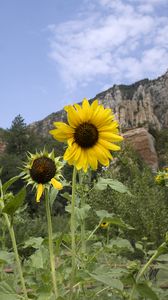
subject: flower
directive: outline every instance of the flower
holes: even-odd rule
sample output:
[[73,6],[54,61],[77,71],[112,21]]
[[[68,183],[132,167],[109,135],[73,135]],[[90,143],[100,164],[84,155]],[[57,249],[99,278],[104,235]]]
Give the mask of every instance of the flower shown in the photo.
[[165,167],[160,171],[158,171],[156,176],[155,177],[155,182],[160,185],[164,186],[168,186],[168,168],[166,167]]
[[118,126],[118,122],[114,119],[114,115],[110,109],[98,104],[98,100],[96,100],[90,105],[87,99],[84,99],[81,106],[77,104],[67,106],[64,108],[67,113],[68,124],[61,122],[53,122],[56,129],[50,130],[50,134],[59,141],[63,142],[67,142],[68,146],[64,154],[64,160],[70,164],[76,166],[77,170],[83,169],[86,172],[89,166],[94,170],[96,170],[98,166],[98,162],[105,166],[109,166],[109,160],[113,158],[109,150],[116,151],[120,150],[120,146],[115,144],[115,143],[123,140],[123,137],[119,133]]
[[100,226],[102,229],[106,229],[109,225],[109,222],[102,222],[100,225]]
[[160,172],[154,177],[156,178],[154,178],[156,183],[160,185],[162,185],[164,182],[164,178],[162,173]]
[[35,187],[37,191],[36,196],[36,201],[39,202],[44,190],[44,188],[49,188],[51,184],[54,188],[55,188],[59,190],[62,189],[62,185],[58,180],[61,176],[61,175],[60,171],[62,167],[62,163],[59,161],[59,157],[55,158],[53,150],[50,154],[46,151],[44,149],[41,153],[36,152],[36,154],[28,153],[27,158],[28,158],[27,162],[24,163],[23,174],[23,178],[27,183],[27,185],[32,184],[34,189]]

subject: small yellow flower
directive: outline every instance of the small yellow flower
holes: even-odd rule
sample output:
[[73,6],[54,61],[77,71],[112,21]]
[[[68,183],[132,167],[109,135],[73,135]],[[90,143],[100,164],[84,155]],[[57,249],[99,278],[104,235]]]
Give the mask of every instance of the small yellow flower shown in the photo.
[[104,229],[108,228],[109,224],[109,222],[102,222],[100,225],[101,228]]
[[163,182],[163,178],[162,174],[159,174],[155,176],[155,180],[157,184],[161,184]]
[[70,164],[76,166],[77,170],[83,169],[86,172],[89,166],[94,170],[96,170],[98,166],[98,162],[105,166],[109,166],[109,160],[113,158],[110,151],[120,151],[120,146],[115,144],[122,141],[123,137],[119,133],[118,127],[118,123],[115,119],[111,109],[102,107],[104,105],[99,105],[97,99],[90,105],[88,100],[84,99],[81,106],[78,104],[70,105],[65,107],[67,114],[68,124],[61,122],[54,122],[55,129],[51,130],[50,133],[57,140],[63,142],[67,142],[68,146],[64,154],[64,160]]
[[32,184],[34,189],[35,187],[36,189],[36,201],[39,202],[45,188],[49,188],[51,184],[54,188],[55,188],[59,190],[62,189],[62,185],[58,180],[61,176],[61,175],[60,171],[62,167],[62,163],[59,161],[59,157],[55,158],[54,154],[54,150],[50,153],[44,150],[44,151],[39,153],[33,154],[29,153],[27,157],[28,157],[28,161],[24,163],[23,174],[23,178],[27,183],[27,185]]

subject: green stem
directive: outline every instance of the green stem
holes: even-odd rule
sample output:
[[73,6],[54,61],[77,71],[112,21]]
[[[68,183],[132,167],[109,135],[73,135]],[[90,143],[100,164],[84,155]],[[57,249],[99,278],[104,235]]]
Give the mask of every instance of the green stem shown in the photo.
[[[85,220],[84,218],[81,222],[81,251],[83,256],[86,252],[86,247],[85,232]],[[80,181],[79,182],[82,189],[81,198],[81,208],[83,208],[85,204],[85,198],[83,188],[83,180],[84,174],[82,173],[79,178],[80,178]]]
[[156,250],[152,257],[151,257],[147,263],[146,263],[138,274],[136,278],[135,284],[133,286],[130,296],[129,300],[133,300],[133,297],[136,289],[136,285],[139,281],[140,279],[143,275],[147,269],[153,261],[154,260],[158,257],[158,250]]
[[107,228],[107,241],[106,242],[108,246],[109,243],[109,235],[110,227],[110,223]]
[[47,190],[45,195],[46,211],[47,216],[48,232],[49,248],[50,260],[51,272],[52,278],[53,288],[55,296],[55,299],[57,299],[58,295],[57,283],[56,278],[55,261],[54,251],[53,244],[53,240],[52,235],[53,237],[52,230],[52,226],[51,215],[49,199],[48,191]]
[[[6,213],[3,213],[3,215],[5,219],[9,232],[11,239],[14,252],[17,266],[19,274],[22,287],[25,300],[28,300],[28,297],[25,283],[23,275],[22,268],[21,264],[17,247],[17,245],[14,231],[13,226],[12,226],[8,216]],[[0,204],[2,210],[4,208],[3,193],[2,184],[0,180],[0,185],[1,199]]]
[[75,166],[74,166],[72,178],[72,191],[71,208],[71,217],[70,221],[71,235],[71,243],[72,259],[71,264],[72,262],[71,280],[70,291],[70,299],[73,299],[73,288],[75,276],[76,268],[76,249],[75,232],[75,200],[76,182],[76,174],[77,172]]
[[100,224],[101,224],[103,219],[101,219],[101,220],[95,228],[91,233],[89,236],[86,241],[89,241],[96,231],[100,228]]
[[24,296],[25,299],[28,300],[28,297],[25,283],[23,275],[22,268],[18,252],[16,241],[15,235],[13,227],[10,222],[7,214],[4,213],[3,215],[4,215],[6,222],[10,235],[11,239],[14,252],[16,261],[19,274],[22,287]]

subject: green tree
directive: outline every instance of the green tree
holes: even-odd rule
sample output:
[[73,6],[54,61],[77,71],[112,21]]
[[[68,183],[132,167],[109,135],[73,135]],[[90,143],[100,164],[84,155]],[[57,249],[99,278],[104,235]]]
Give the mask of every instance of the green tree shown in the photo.
[[23,153],[26,151],[27,151],[29,136],[28,135],[26,123],[25,124],[24,120],[20,114],[17,116],[16,116],[12,123],[11,127],[7,132],[7,142],[6,153],[18,155],[22,157]]

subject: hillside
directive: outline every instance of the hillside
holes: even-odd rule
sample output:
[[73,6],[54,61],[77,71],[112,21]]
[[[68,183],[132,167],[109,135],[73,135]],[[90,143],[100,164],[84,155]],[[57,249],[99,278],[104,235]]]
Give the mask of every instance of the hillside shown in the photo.
[[[94,98],[89,100],[91,103],[95,98],[106,107],[111,107],[120,124],[120,128],[126,139],[140,155],[147,164],[155,171],[156,171],[159,165],[167,164],[167,155],[165,150],[168,143],[168,71],[164,75],[154,80],[145,79],[130,85],[115,85],[107,90],[97,94]],[[49,115],[44,119],[28,125],[29,132],[33,132],[33,134],[42,140],[49,137],[48,131],[53,128],[53,121],[66,121],[66,114],[64,110],[60,110]],[[5,130],[1,130],[0,135],[0,153],[3,153],[5,149],[5,142],[3,138]]]
[[[142,80],[130,85],[115,85],[111,88],[105,91],[98,94],[92,99],[90,101],[97,99],[106,107],[112,108],[116,116],[120,123],[122,130],[125,131],[129,129],[141,127],[145,127],[147,129],[151,128],[154,129],[159,130],[163,128],[168,128],[168,70],[164,75],[154,80],[150,80],[146,79]],[[61,110],[57,112],[54,112],[41,121],[34,122],[30,126],[33,130],[39,134],[44,136],[49,133],[47,131],[53,127],[53,122],[56,121],[65,120],[65,112]]]

